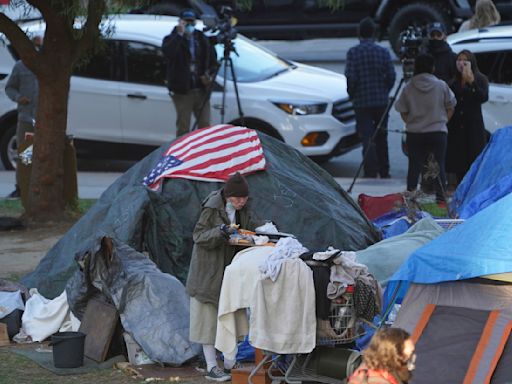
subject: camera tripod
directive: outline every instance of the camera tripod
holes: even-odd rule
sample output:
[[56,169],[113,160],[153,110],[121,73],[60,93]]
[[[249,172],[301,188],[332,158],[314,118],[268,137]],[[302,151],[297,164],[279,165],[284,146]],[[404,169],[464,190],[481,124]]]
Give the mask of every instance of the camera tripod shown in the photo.
[[396,99],[406,79],[405,74],[401,79],[393,95],[389,100],[384,112],[381,117],[375,129],[363,154],[363,158],[349,188],[346,192],[351,193],[354,185],[366,161],[371,147],[380,131],[381,131],[385,121],[386,121],[390,110]]
[[[212,77],[212,80],[208,87],[205,97],[201,105],[198,116],[201,116],[208,100],[210,99],[214,84],[220,69],[223,65],[222,103],[220,108],[221,120],[221,124],[224,124],[225,114],[226,92],[228,68],[229,68],[235,92],[240,124],[245,126],[244,120],[244,116],[239,95],[236,74],[231,56],[231,51],[238,55],[231,39],[226,39],[222,42],[224,47],[223,56],[220,60]],[[192,126],[192,131],[198,128],[198,117]]]

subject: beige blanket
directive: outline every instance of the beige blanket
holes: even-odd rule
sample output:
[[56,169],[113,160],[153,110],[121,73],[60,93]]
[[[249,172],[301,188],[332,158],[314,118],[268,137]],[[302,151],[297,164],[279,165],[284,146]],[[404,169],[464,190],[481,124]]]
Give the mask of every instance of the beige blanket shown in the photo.
[[240,337],[248,334],[248,322],[246,311],[254,301],[253,297],[260,275],[259,266],[272,251],[274,247],[254,247],[238,252],[230,265],[226,267],[222,284],[219,302],[215,348],[224,353],[225,357],[234,361],[237,351],[237,342]]
[[226,268],[220,296],[216,342],[215,347],[225,354],[226,359],[235,359],[238,337],[247,333],[247,320],[245,308],[250,308],[250,319],[249,342],[254,347],[282,354],[297,353],[309,353],[314,349],[316,341],[315,294],[311,269],[301,259],[292,259],[284,261],[278,278],[274,283],[269,279],[261,280],[258,268],[264,258],[272,252],[272,247],[260,247],[249,249],[238,253],[231,265]]

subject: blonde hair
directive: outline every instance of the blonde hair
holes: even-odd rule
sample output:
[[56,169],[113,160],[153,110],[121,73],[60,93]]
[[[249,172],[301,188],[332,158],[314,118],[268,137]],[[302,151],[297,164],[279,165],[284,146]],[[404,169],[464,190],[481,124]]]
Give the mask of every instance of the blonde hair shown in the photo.
[[371,340],[369,345],[363,354],[363,361],[369,369],[376,369],[390,371],[398,371],[403,367],[406,360],[403,353],[405,341],[410,338],[410,334],[405,330],[398,328],[389,328],[377,331]]
[[469,29],[482,28],[493,25],[497,24],[501,21],[501,17],[494,4],[492,0],[477,0],[475,7],[475,12],[469,22]]

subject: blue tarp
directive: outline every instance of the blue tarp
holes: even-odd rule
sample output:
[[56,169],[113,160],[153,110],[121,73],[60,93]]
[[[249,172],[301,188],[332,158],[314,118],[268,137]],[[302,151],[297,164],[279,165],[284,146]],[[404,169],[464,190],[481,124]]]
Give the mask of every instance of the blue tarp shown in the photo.
[[498,200],[512,191],[512,152],[510,148],[512,147],[512,126],[499,129],[491,136],[491,140],[480,155],[474,162],[456,191],[451,205],[460,218],[466,219]]
[[512,194],[509,194],[476,214],[461,224],[443,234],[434,240],[415,251],[392,277],[389,281],[406,281],[426,284],[467,279],[489,274],[512,272]]

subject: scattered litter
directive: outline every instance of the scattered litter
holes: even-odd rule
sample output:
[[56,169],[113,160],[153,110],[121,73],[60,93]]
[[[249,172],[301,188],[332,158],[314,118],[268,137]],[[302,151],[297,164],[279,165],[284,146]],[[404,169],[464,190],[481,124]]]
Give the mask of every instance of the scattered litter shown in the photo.
[[127,374],[133,378],[140,379],[144,379],[144,376],[138,372],[136,368],[133,367],[130,363],[126,362],[119,362],[114,364],[114,368],[122,371]]
[[44,346],[43,344],[35,349],[36,352],[45,353],[53,353],[53,348],[49,348]]

